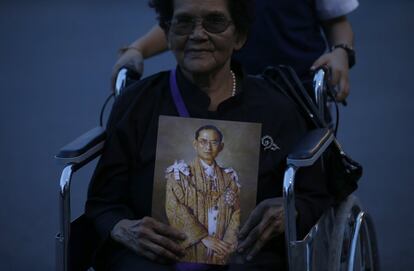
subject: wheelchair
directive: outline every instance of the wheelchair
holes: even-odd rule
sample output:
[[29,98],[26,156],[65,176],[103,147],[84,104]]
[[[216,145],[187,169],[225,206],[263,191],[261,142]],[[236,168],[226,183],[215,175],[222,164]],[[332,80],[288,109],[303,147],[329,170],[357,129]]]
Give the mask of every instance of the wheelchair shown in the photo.
[[[283,185],[283,193],[285,213],[285,236],[288,265],[289,271],[351,271],[355,270],[376,271],[380,270],[378,250],[374,225],[370,216],[362,207],[358,198],[351,194],[344,201],[331,207],[326,211],[303,239],[299,240],[296,235],[295,192],[295,175],[301,168],[313,165],[336,140],[334,133],[331,129],[323,128],[310,131],[291,154],[287,158],[287,167],[285,171]],[[72,176],[78,170],[101,154],[106,136],[105,129],[102,124],[103,108],[101,112],[101,125],[87,132],[62,148],[55,157],[64,167],[60,177],[59,190],[60,213],[59,220],[60,229],[56,236],[56,270],[62,271],[77,270],[92,270],[92,257],[97,240],[93,227],[83,215],[72,222],[70,206],[70,191]],[[327,70],[319,69],[315,74],[313,79],[314,101],[320,114],[325,115],[327,99],[327,87],[326,82]],[[120,69],[116,83],[116,92],[112,95],[116,98],[130,82],[139,79],[139,75],[125,69]]]

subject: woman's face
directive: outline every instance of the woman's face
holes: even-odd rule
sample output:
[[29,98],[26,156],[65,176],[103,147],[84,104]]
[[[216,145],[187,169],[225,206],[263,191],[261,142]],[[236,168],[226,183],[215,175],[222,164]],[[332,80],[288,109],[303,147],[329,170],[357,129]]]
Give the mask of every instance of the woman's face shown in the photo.
[[[183,70],[193,74],[200,74],[211,73],[220,69],[226,65],[230,65],[230,61],[233,50],[242,48],[246,38],[237,34],[227,6],[227,0],[174,0],[174,12],[172,20],[172,26],[167,34],[168,44],[176,59],[179,65]],[[203,28],[203,19],[205,26],[207,21],[211,23],[218,22],[228,22],[228,25],[222,33],[212,33]],[[191,31],[181,31],[178,35],[174,29],[174,23],[181,24],[196,21],[195,26]],[[184,34],[181,32],[192,32]]]

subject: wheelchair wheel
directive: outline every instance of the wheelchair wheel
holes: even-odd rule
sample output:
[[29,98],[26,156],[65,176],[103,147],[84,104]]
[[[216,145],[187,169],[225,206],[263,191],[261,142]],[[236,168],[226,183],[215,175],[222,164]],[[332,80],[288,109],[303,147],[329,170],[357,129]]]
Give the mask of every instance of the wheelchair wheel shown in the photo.
[[354,253],[350,255],[349,260],[348,266],[348,270],[372,270],[376,271],[379,270],[379,260],[378,253],[376,236],[373,224],[370,216],[366,213],[361,212],[358,218],[362,220],[361,221],[359,229],[355,229],[359,231],[358,235],[356,235]]
[[329,266],[328,270],[333,271],[375,271],[379,270],[379,263],[376,236],[372,221],[368,214],[362,211],[361,205],[359,201],[356,197],[351,195],[336,210],[336,217],[329,250]]

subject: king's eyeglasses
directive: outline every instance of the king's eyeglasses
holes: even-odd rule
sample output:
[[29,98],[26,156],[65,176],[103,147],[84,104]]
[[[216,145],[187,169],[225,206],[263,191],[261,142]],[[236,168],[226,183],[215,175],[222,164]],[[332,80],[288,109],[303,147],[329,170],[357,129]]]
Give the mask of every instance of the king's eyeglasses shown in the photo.
[[199,138],[198,140],[197,138],[198,143],[204,147],[209,145],[210,143],[212,147],[217,147],[219,146],[221,142],[217,140],[208,140],[203,138]]
[[169,22],[167,24],[173,33],[179,35],[188,35],[194,31],[196,24],[200,23],[204,30],[210,33],[216,34],[224,32],[230,25],[232,21],[227,19],[225,16],[219,15],[213,14],[215,15],[208,15],[202,18],[198,17],[184,16],[178,16],[174,18]]

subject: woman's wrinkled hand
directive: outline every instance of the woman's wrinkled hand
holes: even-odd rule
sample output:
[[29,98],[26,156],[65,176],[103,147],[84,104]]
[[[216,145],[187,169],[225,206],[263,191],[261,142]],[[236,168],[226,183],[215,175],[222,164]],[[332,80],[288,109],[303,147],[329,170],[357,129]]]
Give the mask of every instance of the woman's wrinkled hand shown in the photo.
[[162,223],[150,217],[145,217],[139,220],[131,220],[125,219],[120,221],[116,224],[111,232],[112,239],[121,243],[139,255],[143,256],[153,261],[164,264],[174,261],[179,261],[185,254],[184,248],[180,246],[179,241],[186,240],[186,235],[178,230],[168,225]]
[[283,198],[272,198],[263,201],[259,204],[256,207],[250,215],[239,234],[239,244],[237,251],[246,255],[246,260],[250,261],[270,239],[284,232],[284,219]]

